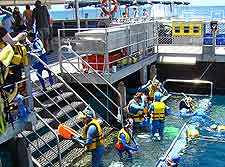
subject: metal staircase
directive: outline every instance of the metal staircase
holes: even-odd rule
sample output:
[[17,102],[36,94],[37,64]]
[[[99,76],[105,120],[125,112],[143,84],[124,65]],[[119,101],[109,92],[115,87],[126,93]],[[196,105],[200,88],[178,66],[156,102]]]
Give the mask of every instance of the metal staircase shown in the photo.
[[[34,166],[41,166],[45,167],[52,166],[69,166],[73,161],[75,159],[83,155],[84,151],[84,148],[77,148],[77,145],[70,140],[65,140],[59,137],[57,133],[57,129],[58,125],[62,123],[70,127],[79,132],[82,132],[83,125],[81,121],[77,117],[78,112],[84,110],[87,106],[92,108],[77,92],[72,89],[70,85],[60,76],[56,73],[36,55],[34,54],[32,56],[42,63],[52,74],[55,81],[54,85],[49,85],[45,91],[42,88],[37,80],[31,80],[33,86],[32,90],[34,101],[34,111],[37,117],[37,122],[33,124],[33,131],[24,131],[22,134],[29,143],[31,150],[32,158]],[[118,120],[117,116],[105,105],[90,91],[87,92],[93,97],[99,104],[103,106],[106,110],[113,118]],[[108,121],[106,121],[102,117],[103,123],[103,130],[106,135],[112,130]],[[120,105],[116,105],[116,103],[107,96],[105,96],[110,102],[114,103],[117,107],[117,111],[121,113]],[[91,84],[93,88],[100,90],[95,84]],[[70,63],[69,59],[64,58],[64,60]],[[83,89],[85,87],[81,82],[80,85]],[[46,81],[48,80],[44,75],[43,79]],[[76,79],[72,74],[70,78]],[[36,73],[33,68],[33,74]],[[99,117],[99,116],[96,112],[96,116]],[[102,90],[101,93],[105,94]]]

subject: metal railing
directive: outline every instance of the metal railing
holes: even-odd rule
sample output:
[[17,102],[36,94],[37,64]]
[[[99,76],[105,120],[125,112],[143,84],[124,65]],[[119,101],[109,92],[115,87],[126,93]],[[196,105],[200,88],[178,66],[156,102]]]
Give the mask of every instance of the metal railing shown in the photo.
[[[39,56],[34,53],[29,53],[30,56],[37,61],[38,61],[51,73],[53,78],[57,81],[58,85],[60,82],[63,86],[62,90],[61,89],[59,90],[52,85],[49,85],[50,88],[56,95],[58,97],[68,106],[74,111],[77,113],[80,112],[62,95],[62,91],[68,92],[71,92],[76,99],[75,101],[77,100],[82,102],[85,106],[90,108],[95,116],[95,112],[87,102],[69,86],[66,81],[52,70],[43,60],[39,58]],[[45,101],[48,101],[53,104],[58,108],[58,111],[62,112],[68,119],[72,121],[74,127],[75,124],[79,129],[83,128],[79,126],[78,122],[75,121],[53,98],[38,84],[37,80],[31,78],[31,82],[36,89],[33,93],[44,94],[45,98]],[[54,132],[54,135],[57,141],[57,150],[54,150],[44,139],[43,140],[41,135],[40,135],[34,131],[33,132],[36,136],[37,134],[38,140],[39,140],[45,144],[46,146],[50,148],[50,151],[57,155],[59,157],[59,165],[62,166],[61,154],[60,149],[59,143],[58,136],[54,130],[48,124],[45,120],[41,118],[41,116],[37,114],[38,119],[42,122],[43,122],[46,127],[52,132]],[[60,121],[59,120],[56,115],[49,110],[38,97],[34,95],[33,97],[34,99],[39,105],[50,117],[51,118],[59,124],[64,123]],[[45,156],[38,148],[35,144],[26,137],[24,136],[26,139],[31,145],[33,147],[43,156]],[[31,75],[36,73],[36,75],[44,80],[49,79],[42,76],[38,73],[37,73],[35,69],[31,66]],[[48,157],[44,157],[44,160],[53,166]],[[109,125],[107,121],[103,119],[104,122]]]
[[[61,149],[60,148],[59,143],[59,139],[58,135],[55,131],[55,130],[51,128],[52,127],[48,125],[44,119],[42,119],[42,117],[37,113],[35,113],[38,119],[50,130],[55,137],[57,146],[57,152],[55,152],[55,151],[51,146],[46,143],[37,132],[33,131],[37,136],[38,134],[38,139],[39,139],[43,142],[44,142],[46,146],[50,148],[53,152],[53,153],[57,155],[58,157],[59,166],[62,167]],[[47,162],[53,166],[54,166],[50,160],[49,162],[49,157],[47,157],[39,150],[38,146],[37,146],[30,141],[22,132],[21,134],[28,142],[37,152],[38,150],[38,152]]]
[[[44,61],[39,58],[39,56],[34,53],[28,53],[34,58],[42,64],[53,76],[57,82],[58,83],[62,83],[64,88],[65,89],[73,94],[73,97],[75,97],[82,102],[85,106],[85,107],[89,107],[92,111],[94,115],[95,116],[96,116],[95,111],[76,91],[72,88],[69,85],[66,81],[52,70]],[[31,79],[32,84],[38,89],[34,91],[39,91],[45,95],[48,99],[45,99],[51,101],[51,103],[55,104],[70,120],[71,118],[66,111],[55,102],[54,99],[51,98],[35,80],[33,82]],[[57,96],[59,96],[65,103],[66,101],[66,105],[71,107],[74,111],[78,113],[79,111],[74,107],[71,104],[66,98],[62,96],[62,92],[59,91],[55,89],[53,85],[49,85],[50,88],[56,92]],[[58,122],[59,123],[61,123],[53,113],[50,112],[38,98],[34,96],[34,99],[46,110],[48,114],[52,116],[52,118]],[[118,94],[120,101],[120,106],[122,103],[121,96],[117,89],[116,89],[103,77],[98,73],[97,74],[98,76],[107,83],[108,83],[111,88]],[[120,107],[118,105],[118,115],[122,115],[122,111]],[[45,78],[38,73],[36,72],[38,76],[42,78],[45,82],[47,78]],[[81,128],[78,123],[77,123],[72,120],[77,127]],[[74,68],[75,67],[71,62],[66,59],[67,63],[71,64]],[[103,120],[108,126],[109,124],[104,118]],[[123,123],[122,117],[121,119],[118,120],[122,123]],[[100,92],[102,93],[106,96],[104,92]],[[32,70],[35,71],[35,69]],[[109,112],[113,113],[110,111],[109,111]]]
[[[213,82],[209,81],[201,80],[195,79],[197,80],[190,80],[174,79],[166,79],[163,83],[163,87],[165,87],[165,84],[169,82],[178,83],[185,84],[183,83],[198,84],[209,84],[210,86],[210,92],[208,96],[211,98],[212,98],[213,94]],[[190,94],[186,93],[189,95],[194,96],[204,96],[206,95],[196,94],[198,93],[194,94]],[[169,93],[175,94],[179,94],[181,93],[174,92],[170,92]]]
[[[60,63],[61,70],[63,73],[65,72],[76,82],[91,95],[91,97],[95,99],[102,107],[116,119],[123,125],[123,121],[122,102],[122,98],[120,92],[110,83],[100,74],[88,63],[79,55],[69,47],[67,46],[63,46],[59,49]],[[100,79],[110,88],[117,94],[119,100],[119,104],[118,104],[111,99],[105,92],[100,89],[100,87],[91,80],[86,73],[83,72],[82,68],[79,67],[83,65],[84,65],[89,68],[96,77]],[[101,93],[107,100],[107,102],[110,102],[113,106],[117,108],[117,116],[109,109],[107,105],[103,104],[103,102],[97,97],[96,96],[96,92],[93,92],[93,89],[94,89]],[[78,73],[82,75],[82,77],[86,79],[89,84],[91,84],[91,88],[92,90],[88,89],[79,79],[75,74]],[[67,49],[72,54],[77,58],[69,61],[63,54],[63,49]]]
[[[146,57],[154,54],[154,49],[157,38],[154,32],[154,22],[147,21],[143,23],[136,22],[131,24],[127,24],[123,25],[106,28],[87,28],[75,29],[58,29],[58,35],[59,47],[64,44],[69,44],[79,55],[86,56],[87,62],[93,67],[100,72],[107,73],[112,73],[112,66],[117,66],[118,69],[128,64],[133,64]],[[70,38],[62,38],[62,34],[70,33]],[[93,60],[89,60],[88,57],[90,58]]]
[[173,141],[170,146],[167,150],[163,157],[159,159],[156,163],[154,167],[159,167],[160,163],[166,160],[166,159],[173,149],[176,143],[183,132],[187,126],[187,124],[188,126],[187,121],[182,127],[177,135]]

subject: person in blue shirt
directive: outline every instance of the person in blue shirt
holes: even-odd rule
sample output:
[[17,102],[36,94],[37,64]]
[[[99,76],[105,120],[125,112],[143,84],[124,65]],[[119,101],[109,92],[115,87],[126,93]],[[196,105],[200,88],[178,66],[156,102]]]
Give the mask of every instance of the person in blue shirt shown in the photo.
[[179,154],[171,154],[171,155],[167,157],[164,161],[160,161],[162,162],[156,167],[178,167],[180,162],[181,157],[180,156]]
[[[45,49],[44,48],[42,41],[37,37],[36,33],[34,33],[30,32],[29,34],[28,32],[28,38],[31,43],[32,48],[35,53],[38,54],[40,59],[47,64],[48,64],[48,56]],[[45,84],[45,82],[42,75],[43,70],[46,70],[48,73],[49,77],[48,77],[50,85],[53,85],[53,79],[51,71],[47,68],[38,60],[37,60],[32,63],[32,67],[35,69],[37,69],[37,75],[41,84],[42,87],[45,92],[47,90]]]
[[102,129],[99,122],[94,118],[93,113],[89,108],[86,108],[84,111],[79,113],[79,117],[85,125],[83,132],[83,136],[81,137],[77,136],[79,137],[72,138],[74,142],[78,142],[82,145],[89,151],[92,153],[92,167],[102,167],[104,166],[103,161],[104,149],[105,151],[104,144],[104,138]]
[[[162,94],[159,92],[155,92],[154,97],[154,101],[149,107],[148,111],[151,116],[152,126],[152,135],[153,137],[157,137],[158,140],[161,140],[163,138],[163,134],[164,126],[165,116],[168,115],[169,107],[166,106],[164,102],[161,102]],[[158,133],[159,135],[159,136],[157,135]]]
[[142,127],[146,125],[145,123],[147,120],[146,118],[147,114],[147,102],[145,97],[143,93],[141,92],[137,92],[132,100],[129,102],[127,107],[128,111],[128,116],[133,119],[134,125],[135,128]]
[[[128,159],[132,158],[132,154],[131,151],[138,151],[140,150],[140,146],[135,139],[132,134],[133,124],[133,123],[132,119],[128,119],[126,122],[126,125],[119,131],[116,144],[115,145],[116,150],[117,148],[119,158],[122,159],[123,155],[123,154],[125,151],[128,155]],[[132,142],[135,146],[131,146]]]

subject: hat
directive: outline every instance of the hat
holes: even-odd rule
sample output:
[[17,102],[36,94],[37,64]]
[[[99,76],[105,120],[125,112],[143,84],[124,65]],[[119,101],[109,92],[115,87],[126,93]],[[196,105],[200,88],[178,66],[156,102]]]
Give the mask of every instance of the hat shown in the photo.
[[78,114],[78,118],[80,119],[89,118],[93,118],[94,117],[93,113],[89,107],[88,106],[83,110],[85,111],[80,111]]
[[160,84],[159,80],[155,79],[152,81],[152,83],[154,86],[158,86]]
[[170,157],[166,159],[166,162],[171,165],[175,165],[179,164],[181,156],[180,158],[180,155],[176,154],[173,154],[169,156]]

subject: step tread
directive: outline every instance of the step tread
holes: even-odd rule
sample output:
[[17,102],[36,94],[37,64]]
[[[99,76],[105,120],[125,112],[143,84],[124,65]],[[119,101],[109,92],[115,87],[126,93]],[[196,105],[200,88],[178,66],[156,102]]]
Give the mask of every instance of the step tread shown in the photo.
[[[43,102],[42,103],[43,107],[49,107],[57,104],[54,103],[59,103],[60,101],[64,101],[63,97],[64,98],[66,99],[73,95],[73,93],[71,92],[63,92],[63,93],[52,98],[52,100],[48,98],[49,99],[47,99]],[[38,105],[40,105],[39,103]]]
[[[41,121],[39,119],[35,125],[34,123],[32,128],[37,130],[42,128],[46,125]],[[30,134],[34,132],[32,131],[23,131],[22,133],[26,136],[30,135]],[[43,118],[46,122],[47,123],[49,124],[52,120],[53,122],[53,119],[51,118]]]
[[[73,107],[74,107],[76,110],[78,106],[79,108],[79,105],[83,104],[83,102],[77,101],[70,103],[70,105],[65,105],[67,106],[61,107],[63,108],[59,110],[59,112],[56,111],[55,113],[57,114],[55,116],[58,118],[64,115],[64,112],[65,112],[66,113],[73,110],[72,106]],[[34,107],[34,111],[38,113],[43,111],[44,112],[43,110],[45,110],[41,107]],[[63,113],[63,109],[64,111]]]
[[[56,116],[59,120],[60,118],[60,117],[64,116],[66,112],[67,114],[70,113],[72,111],[73,111],[71,107],[70,106],[66,106],[62,108],[64,111],[64,113],[61,109],[60,111]],[[37,122],[38,123],[32,126],[35,126],[36,126],[36,132],[37,131],[45,126],[45,125],[42,121],[38,120]],[[82,104],[84,102],[72,102],[71,105],[72,106],[75,108]],[[44,118],[44,120],[46,120],[48,124],[50,124],[54,121],[56,121],[52,118]],[[24,135],[27,136],[33,133],[33,131],[25,131]],[[35,110],[34,110],[34,111],[38,112]],[[32,127],[34,128],[35,128],[35,127]]]
[[[52,84],[52,88],[49,86],[46,87],[47,91],[45,92],[47,93],[54,90],[53,89],[53,88],[57,90],[58,89],[62,88],[64,84],[62,83],[57,83],[53,85]],[[40,89],[35,87],[33,90],[32,88],[33,92],[32,90],[33,96],[38,97],[43,95],[43,93]]]
[[[48,143],[54,139],[55,137],[55,135],[51,132],[53,131],[50,131],[41,136],[43,140],[47,143]],[[39,148],[43,147],[45,144],[42,140],[38,139],[35,140],[31,142],[34,143],[32,144],[38,143]],[[74,120],[75,123],[73,125],[76,123],[78,123],[81,121],[77,118],[75,119]],[[34,147],[32,150],[31,148],[31,152],[35,151]],[[57,133],[57,130],[54,131]],[[78,115],[74,116],[77,117],[77,116]],[[71,125],[70,127],[72,127]]]
[[[85,149],[83,148],[73,148],[71,147],[75,144],[70,140],[64,140],[59,143],[60,144],[60,148],[62,148],[64,149],[61,149],[61,153],[69,149],[71,149],[71,151],[62,158],[63,160],[64,165],[71,163],[72,161],[82,155],[85,151]],[[58,157],[56,155],[52,150],[49,150],[43,154],[46,158],[47,156],[50,161],[51,161]],[[49,163],[45,161],[44,157],[40,156],[40,157],[36,159],[40,162],[44,162],[43,163],[42,165],[44,166],[48,164]],[[105,134],[107,134],[113,129],[110,127],[103,127],[103,130]],[[57,150],[57,145],[56,145],[52,148],[55,150]],[[78,131],[80,132],[83,130],[81,129]],[[58,163],[59,162],[55,163],[58,164]],[[55,164],[54,166],[56,166]]]

